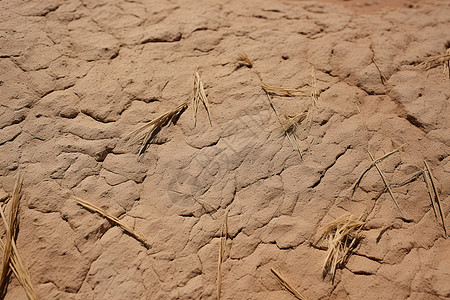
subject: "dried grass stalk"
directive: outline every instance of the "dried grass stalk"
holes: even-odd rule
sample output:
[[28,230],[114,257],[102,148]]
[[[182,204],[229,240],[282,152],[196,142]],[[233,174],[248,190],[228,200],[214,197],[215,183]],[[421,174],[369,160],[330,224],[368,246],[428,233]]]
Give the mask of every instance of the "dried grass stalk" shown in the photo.
[[360,232],[364,226],[365,222],[355,217],[347,213],[324,226],[321,240],[324,238],[328,245],[327,255],[325,261],[323,271],[323,278],[328,274],[331,274],[333,284],[337,268],[342,268],[347,261],[353,249],[355,248],[360,237]]
[[275,275],[277,279],[283,287],[298,299],[301,300],[305,300],[308,299],[299,293],[287,280],[282,274],[275,269],[273,268],[271,268],[271,272]]
[[209,104],[204,88],[203,84],[201,80],[198,72],[195,72],[194,79],[194,96],[192,100],[192,105],[194,114],[193,115],[194,127],[196,126],[197,118],[198,108],[200,105],[200,103],[202,103],[207,113],[210,125],[212,126],[211,117],[210,115]]
[[368,152],[369,156],[371,157],[372,161],[378,172],[385,186],[385,187],[390,195],[396,206],[402,215],[402,212],[397,201],[396,200],[394,196],[386,178],[384,174],[377,164],[375,159],[369,151]]
[[296,124],[294,124],[290,125],[281,119],[276,109],[275,108],[271,98],[268,92],[264,90],[268,99],[270,107],[271,107],[275,114],[279,122],[283,128],[285,134],[292,147],[297,151],[301,160],[303,160],[303,158],[298,141],[295,131],[296,127]]
[[372,61],[376,67],[379,73],[380,77],[380,79],[383,85],[385,85],[387,81],[387,80],[380,68],[372,56]]
[[420,171],[413,173],[411,176],[399,183],[394,184],[394,186],[399,187],[403,186],[416,180],[421,176],[423,175],[423,171]]
[[165,126],[171,123],[175,123],[181,115],[187,108],[190,102],[184,102],[176,107],[176,108],[164,114],[133,131],[129,135],[129,140],[134,141],[142,138],[141,149],[140,147],[139,155],[142,155],[158,132]]
[[285,88],[274,86],[269,85],[263,82],[261,82],[261,86],[264,91],[270,95],[282,96],[286,96],[293,97],[297,94],[305,94],[304,90],[299,89],[295,89]]
[[252,62],[248,56],[245,52],[240,52],[238,56],[238,60],[237,61],[238,65],[237,68],[244,67],[252,68],[253,66]]
[[434,212],[436,217],[439,223],[439,218],[441,219],[442,225],[444,232],[446,238],[447,234],[445,223],[445,219],[444,216],[442,212],[440,201],[439,194],[436,188],[436,186],[434,182],[434,178],[429,167],[428,163],[424,160],[425,169],[423,173],[424,175],[424,180],[426,184],[428,192]]
[[[11,269],[18,280],[24,288],[29,300],[37,300],[38,298],[31,282],[31,279],[28,270],[20,258],[18,252],[15,242],[15,240],[18,228],[18,218],[19,204],[22,194],[23,177],[19,176],[16,181],[11,202],[11,210],[9,216],[9,223],[7,220],[2,207],[0,205],[0,213],[5,227],[6,233],[5,243],[0,239],[0,249],[5,255],[7,251],[9,253],[6,260],[4,254],[2,269],[2,275],[6,265],[6,273],[8,273],[8,268]],[[2,288],[1,295],[4,296],[6,292],[6,285],[3,287],[3,275],[2,277]]]
[[9,214],[9,221],[7,225],[6,235],[5,240],[5,245],[3,253],[2,268],[0,278],[0,294],[3,295],[6,293],[7,281],[9,269],[9,266],[12,248],[12,243],[16,240],[18,225],[18,217],[19,203],[22,196],[22,192],[23,178],[19,175],[16,180],[12,196],[10,213]]
[[372,161],[363,171],[355,182],[352,187],[352,197],[356,190],[365,174],[373,167],[391,155],[399,151],[403,146],[402,144],[401,146],[388,153],[377,159],[373,160]]
[[446,53],[437,55],[431,56],[425,59],[424,60],[419,66],[423,66],[428,70],[435,67],[439,65],[443,65],[443,72],[444,74],[448,74],[449,79],[450,77],[450,49],[446,49]]
[[286,89],[269,86],[261,82],[261,86],[266,94],[270,105],[282,127],[288,140],[293,148],[293,149],[297,151],[302,161],[303,157],[299,144],[299,135],[306,134],[312,123],[313,118],[313,114],[316,108],[318,108],[318,92],[314,66],[311,71],[311,78],[312,76],[311,84],[310,103],[305,111],[293,116],[285,116],[282,120],[274,106],[271,95],[286,96],[295,96],[294,93],[299,92],[304,93],[300,90]]
[[122,221],[108,213],[104,210],[87,201],[81,199],[76,197],[74,197],[78,203],[79,204],[85,208],[91,211],[95,212],[99,214],[113,223],[119,226],[127,233],[131,236],[133,237],[143,244],[147,249],[151,248],[151,245],[146,236],[138,232]]
[[225,214],[223,222],[221,228],[220,237],[219,254],[218,258],[217,279],[217,299],[220,300],[221,296],[222,280],[222,266],[225,253],[226,243],[226,242],[228,235],[228,210]]

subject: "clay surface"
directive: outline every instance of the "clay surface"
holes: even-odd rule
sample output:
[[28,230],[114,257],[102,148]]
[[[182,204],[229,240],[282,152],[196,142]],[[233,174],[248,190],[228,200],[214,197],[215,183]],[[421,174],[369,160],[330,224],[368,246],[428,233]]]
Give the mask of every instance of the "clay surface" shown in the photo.
[[[376,169],[369,170],[353,197],[348,196],[352,185],[370,161],[368,150],[377,158],[404,144],[402,150],[379,164],[392,185],[423,168],[423,160],[427,160],[435,176],[446,222],[450,225],[450,110],[450,80],[442,71],[442,65],[427,71],[418,65],[423,58],[446,51],[450,25],[450,1],[372,1],[363,5],[354,1],[262,1],[242,0],[222,1],[32,0],[28,1],[4,0],[0,2],[0,193],[2,202],[12,191],[17,174],[23,173],[25,178],[17,247],[30,272],[32,281],[41,299],[215,299],[220,228],[227,210],[229,233],[222,270],[222,299],[294,299],[271,274],[270,267],[276,267],[307,299],[450,299],[450,239],[443,238],[443,230],[434,215],[424,182],[420,179],[392,190],[402,210],[402,216],[387,193]],[[303,162],[294,151],[260,87],[260,78],[269,85],[308,90],[314,66],[320,95],[311,126],[300,138]],[[317,244],[321,226],[347,212],[359,216],[371,209],[359,246],[344,268],[337,271],[335,283],[321,275],[325,256],[324,243]],[[183,113],[176,124],[163,129],[144,155],[138,159],[138,143],[127,143],[127,134],[192,97],[195,70],[199,72],[209,99],[213,126],[209,125],[205,110],[199,109],[197,128],[193,127],[191,107]],[[153,245],[150,250],[109,222],[76,204],[73,195],[92,202],[145,234]],[[301,113],[309,104],[309,95],[294,97],[272,97],[280,116]],[[27,299],[23,289],[13,275],[5,299]],[[253,67],[237,67],[236,58],[244,50],[253,62]]]

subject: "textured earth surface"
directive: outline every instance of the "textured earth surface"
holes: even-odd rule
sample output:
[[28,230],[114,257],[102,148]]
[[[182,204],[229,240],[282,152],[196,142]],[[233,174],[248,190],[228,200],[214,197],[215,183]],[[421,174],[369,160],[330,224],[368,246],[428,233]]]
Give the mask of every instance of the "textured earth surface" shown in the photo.
[[[309,299],[450,299],[450,243],[432,212],[424,181],[418,180],[392,190],[403,212],[402,216],[387,193],[375,168],[369,171],[353,197],[348,196],[352,185],[369,162],[368,149],[377,158],[403,144],[402,150],[379,164],[390,183],[398,183],[423,167],[423,159],[428,161],[436,179],[446,221],[450,224],[450,110],[450,80],[439,66],[428,71],[417,65],[425,57],[446,51],[450,25],[450,2],[384,1],[355,5],[350,1],[313,2],[299,1],[125,1],[1,0],[0,13],[0,198],[5,199],[12,191],[16,176],[23,172],[25,179],[17,246],[41,299],[215,299],[220,226],[227,210],[229,233],[223,266],[222,299],[293,299],[270,273],[271,266],[279,270]],[[311,127],[299,138],[304,160],[293,150],[260,87],[260,79],[274,86],[308,89],[314,66],[320,96]],[[321,276],[325,257],[324,244],[317,244],[321,227],[347,211],[356,216],[369,213],[362,240],[345,267],[337,271],[335,283]],[[194,129],[191,108],[182,114],[177,124],[163,129],[145,154],[138,159],[138,144],[126,142],[128,133],[192,97],[194,72],[199,71],[209,98],[213,127],[209,125],[205,111],[201,109]],[[152,247],[148,249],[107,221],[75,204],[74,195],[100,206],[149,237]],[[274,106],[281,115],[293,115],[302,112],[309,103],[308,95],[293,98],[273,97]],[[26,299],[23,289],[13,275],[5,299]],[[236,56],[244,50],[253,62],[253,68],[237,67]]]

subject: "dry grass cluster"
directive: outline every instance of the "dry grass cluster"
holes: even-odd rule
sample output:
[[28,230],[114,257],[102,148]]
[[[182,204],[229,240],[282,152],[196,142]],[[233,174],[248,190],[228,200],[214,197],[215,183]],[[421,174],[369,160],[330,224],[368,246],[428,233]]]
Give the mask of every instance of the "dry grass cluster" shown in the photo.
[[319,96],[317,86],[317,82],[314,68],[312,68],[311,75],[311,82],[310,86],[311,90],[309,100],[310,102],[304,111],[295,115],[286,115],[282,119],[275,108],[272,96],[284,96],[295,97],[297,93],[306,93],[300,89],[287,89],[279,87],[270,86],[261,82],[261,86],[267,97],[270,105],[282,127],[287,138],[294,150],[298,152],[301,160],[303,160],[302,152],[300,148],[299,141],[301,134],[307,133],[312,123],[314,111],[318,108],[318,98]]
[[209,103],[204,88],[203,83],[198,72],[195,72],[194,77],[194,89],[192,101],[186,101],[176,107],[153,120],[143,125],[131,132],[128,136],[129,141],[133,142],[137,140],[141,140],[141,146],[139,151],[139,155],[144,154],[150,144],[163,127],[176,123],[182,114],[188,107],[190,102],[193,110],[193,117],[194,127],[196,127],[198,110],[201,103],[206,110],[210,125],[212,126],[211,116],[209,107]]
[[323,278],[328,274],[331,274],[333,284],[337,268],[342,268],[347,261],[352,251],[357,245],[358,241],[360,238],[360,232],[366,223],[360,219],[362,218],[357,218],[347,213],[324,226],[321,239],[326,241],[328,248],[323,270]]
[[175,124],[178,119],[181,115],[188,107],[188,102],[184,102],[172,110],[162,115],[148,123],[131,132],[129,136],[130,141],[134,141],[142,138],[141,146],[139,151],[139,155],[142,155],[146,150],[154,138],[161,130],[165,126],[171,123]]
[[424,60],[420,65],[425,67],[427,70],[438,66],[441,65],[443,66],[443,73],[447,75],[450,79],[450,49],[447,49],[446,52],[447,53],[436,55],[431,56],[425,59]]
[[0,280],[1,298],[5,297],[9,275],[9,271],[11,270],[23,287],[29,300],[37,300],[38,298],[33,286],[31,282],[31,278],[27,268],[21,259],[15,242],[17,237],[19,225],[19,204],[22,197],[23,176],[19,175],[15,183],[13,194],[11,200],[11,205],[9,213],[9,218],[7,219],[4,212],[4,208],[0,206],[0,212],[6,232],[6,235],[4,239],[0,241],[0,249],[3,253],[2,270]]

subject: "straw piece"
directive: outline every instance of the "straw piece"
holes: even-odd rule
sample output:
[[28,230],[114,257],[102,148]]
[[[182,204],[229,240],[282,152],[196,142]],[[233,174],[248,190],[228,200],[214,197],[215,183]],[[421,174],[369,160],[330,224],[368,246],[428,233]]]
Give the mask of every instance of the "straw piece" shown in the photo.
[[305,94],[304,90],[299,89],[285,88],[274,86],[269,85],[263,82],[261,82],[261,86],[264,91],[270,95],[283,96],[287,96],[292,97],[296,95],[294,94]]
[[387,81],[387,80],[380,68],[372,56],[372,61],[376,67],[379,73],[380,77],[380,79],[383,85],[385,85]]
[[440,203],[439,194],[436,188],[436,186],[434,182],[434,178],[429,167],[428,163],[424,160],[425,169],[424,172],[424,180],[426,184],[428,192],[432,205],[435,215],[439,223],[437,212],[436,214],[436,207],[434,206],[437,206],[437,211],[441,220],[444,233],[446,238],[447,234],[445,223],[445,219],[443,215]]
[[97,213],[115,224],[120,226],[124,231],[142,243],[147,249],[151,248],[151,245],[146,236],[140,233],[132,228],[121,220],[113,216],[102,209],[89,202],[76,197],[74,197],[78,203],[79,204],[85,208],[89,210]]
[[[4,242],[0,239],[0,249],[4,254],[8,250],[9,252],[8,259],[3,261],[3,269],[7,263],[7,268],[11,269],[18,280],[24,288],[29,300],[37,300],[38,298],[31,282],[31,279],[28,270],[20,258],[18,252],[15,242],[15,240],[18,228],[18,220],[19,202],[22,196],[23,177],[20,174],[16,181],[13,193],[9,223],[7,220],[1,205],[0,208],[0,214],[4,224],[6,232],[6,241]],[[1,296],[3,297],[6,292],[6,285],[3,291],[3,285],[2,287]]]
[[327,255],[325,261],[323,269],[323,278],[327,274],[331,274],[333,284],[337,268],[342,268],[345,264],[351,254],[351,251],[355,248],[360,237],[360,232],[364,226],[365,222],[347,213],[324,226],[322,235],[319,241],[325,239],[328,245]]
[[450,49],[446,49],[446,53],[437,55],[431,56],[425,59],[424,60],[419,66],[423,66],[424,67],[428,70],[442,64],[443,66],[443,73],[446,74],[447,72],[449,79],[450,77]]
[[194,79],[194,96],[192,100],[193,114],[194,127],[196,126],[198,109],[200,102],[202,103],[207,113],[210,125],[212,126],[211,117],[210,115],[209,104],[206,94],[204,90],[203,84],[201,80],[198,72],[195,72]]
[[393,186],[400,187],[412,182],[416,180],[421,176],[423,175],[423,171],[419,171],[412,174],[412,175],[403,181],[399,183],[395,184],[393,184]]
[[356,190],[365,174],[374,166],[382,161],[391,155],[399,151],[403,146],[402,144],[401,146],[388,153],[377,159],[372,161],[363,171],[353,185],[352,190],[352,197]]
[[129,135],[129,140],[134,141],[138,139],[143,138],[143,139],[139,153],[139,155],[142,155],[148,147],[151,142],[156,135],[162,128],[170,123],[175,123],[184,111],[187,109],[189,102],[184,102],[172,110],[147,123],[133,131]]
[[384,174],[377,164],[376,160],[374,158],[370,152],[368,150],[368,153],[374,163],[374,165],[376,168],[381,177],[386,189],[388,189],[387,190],[391,197],[401,214],[403,214],[401,209],[400,209],[399,205],[394,196],[388,183],[386,178]]
[[272,267],[271,270],[271,272],[275,275],[277,279],[283,287],[298,299],[300,300],[304,300],[308,299],[299,293],[286,279],[281,273]]
[[22,191],[23,179],[20,174],[16,180],[13,192],[11,203],[11,207],[9,215],[9,221],[7,225],[6,235],[5,240],[5,245],[3,253],[2,268],[0,278],[0,294],[3,295],[6,293],[8,273],[9,269],[10,258],[12,249],[12,244],[15,240],[17,235],[18,223],[18,217],[19,203],[22,196]]
[[244,67],[252,68],[253,67],[253,63],[252,62],[248,56],[245,52],[240,52],[238,56],[237,62],[238,64],[237,68]]
[[221,228],[220,238],[219,253],[218,259],[217,278],[217,299],[220,300],[221,296],[222,280],[222,266],[225,253],[226,242],[228,234],[228,210],[225,214],[223,222]]
[[278,113],[275,108],[271,98],[269,94],[265,89],[264,91],[268,99],[270,107],[271,107],[275,114],[279,122],[283,128],[285,134],[292,147],[297,151],[299,155],[301,160],[303,160],[303,158],[298,142],[295,132],[291,126],[287,126],[286,124],[287,123],[282,121]]

